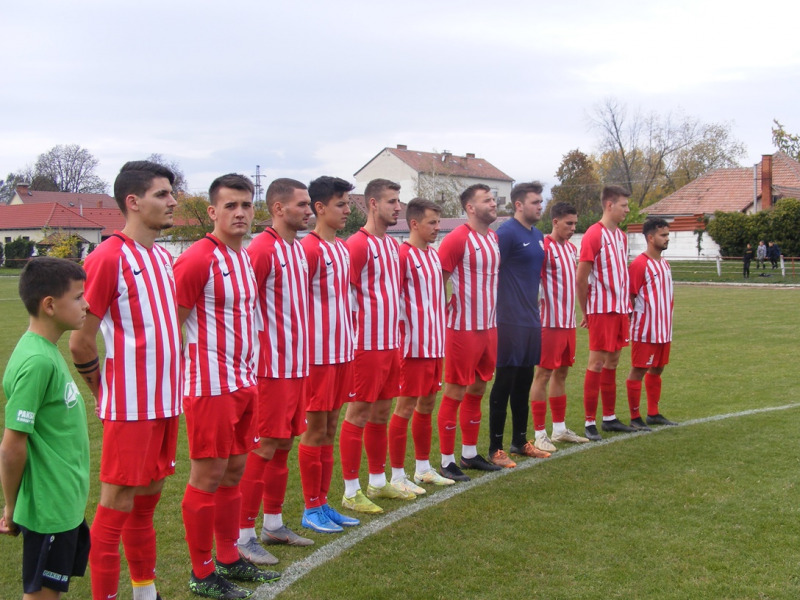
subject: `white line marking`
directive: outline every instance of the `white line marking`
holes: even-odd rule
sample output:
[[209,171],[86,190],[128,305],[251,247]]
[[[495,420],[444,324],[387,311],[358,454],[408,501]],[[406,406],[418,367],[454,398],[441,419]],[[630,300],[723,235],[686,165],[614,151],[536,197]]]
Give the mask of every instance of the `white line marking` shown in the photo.
[[659,427],[651,433],[642,432],[619,435],[601,441],[574,445],[560,450],[548,459],[522,461],[516,468],[489,473],[481,477],[443,489],[433,495],[418,499],[409,504],[365,525],[354,528],[348,533],[325,545],[306,558],[295,562],[283,571],[281,580],[272,584],[264,584],[255,590],[254,600],[270,600],[316,568],[335,558],[364,539],[415,513],[448,500],[454,496],[491,482],[500,477],[509,476],[518,471],[543,465],[551,461],[594,448],[631,439],[635,437],[652,435],[677,428],[763,413],[786,410],[800,407],[800,402],[781,406],[760,408],[684,421],[677,427]]

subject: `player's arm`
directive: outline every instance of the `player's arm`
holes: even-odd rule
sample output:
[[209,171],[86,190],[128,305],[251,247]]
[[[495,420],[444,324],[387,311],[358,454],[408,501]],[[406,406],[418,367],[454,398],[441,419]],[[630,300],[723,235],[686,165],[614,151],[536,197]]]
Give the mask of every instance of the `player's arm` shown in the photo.
[[0,479],[5,500],[5,504],[0,522],[0,534],[16,535],[20,532],[13,520],[13,516],[22,476],[27,460],[27,433],[6,428],[0,446]]
[[593,267],[593,263],[581,261],[578,265],[576,273],[576,294],[578,299],[578,303],[582,313],[582,317],[579,326],[584,328],[588,327],[587,312],[588,286],[589,277]]
[[101,321],[95,314],[87,312],[83,328],[72,331],[69,341],[69,345],[75,367],[96,400],[99,396],[100,369],[97,344],[96,340]]

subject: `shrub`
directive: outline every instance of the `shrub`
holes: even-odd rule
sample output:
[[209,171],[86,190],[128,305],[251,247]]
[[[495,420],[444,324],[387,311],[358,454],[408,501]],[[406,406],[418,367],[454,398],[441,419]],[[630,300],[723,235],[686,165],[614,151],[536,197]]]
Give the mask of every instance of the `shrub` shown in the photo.
[[34,248],[34,242],[19,237],[12,242],[8,242],[5,246],[6,266],[12,268],[22,268],[27,263],[28,259],[32,256]]

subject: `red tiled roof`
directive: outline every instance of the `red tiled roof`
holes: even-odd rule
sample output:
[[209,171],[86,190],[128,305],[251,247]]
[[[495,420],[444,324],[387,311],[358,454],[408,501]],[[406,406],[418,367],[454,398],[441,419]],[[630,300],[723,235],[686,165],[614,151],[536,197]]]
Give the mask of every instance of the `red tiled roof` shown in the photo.
[[8,230],[19,229],[35,229],[47,227],[53,229],[103,229],[103,225],[81,216],[78,212],[65,207],[57,203],[37,203],[31,204],[0,206],[0,229]]
[[[403,148],[387,148],[378,153],[377,158],[383,151],[388,151],[419,173],[436,173],[450,176],[507,181],[513,181],[513,179],[483,158],[477,158],[473,155],[463,156],[457,156],[450,154],[425,152],[410,150]],[[375,158],[366,163],[371,163]],[[363,167],[356,174],[361,171]]]
[[50,203],[57,203],[63,206],[72,208],[87,207],[112,209],[113,208],[119,210],[116,201],[110,196],[106,194],[57,192],[28,190],[28,192],[20,195],[23,204]]
[[[754,184],[753,167],[727,168],[712,170],[656,203],[645,208],[641,211],[651,215],[679,215],[712,214],[718,210],[729,212],[743,212],[753,204]],[[791,191],[800,191],[800,163],[782,152],[775,152],[772,161],[772,172],[773,190],[778,192],[781,196],[793,195]],[[756,177],[755,188],[760,198],[761,192],[761,163],[756,168]]]
[[102,226],[104,230],[100,233],[102,238],[112,235],[115,230],[122,230],[125,226],[126,222],[124,217],[115,203],[114,209],[106,208],[83,208],[83,216],[88,219]]

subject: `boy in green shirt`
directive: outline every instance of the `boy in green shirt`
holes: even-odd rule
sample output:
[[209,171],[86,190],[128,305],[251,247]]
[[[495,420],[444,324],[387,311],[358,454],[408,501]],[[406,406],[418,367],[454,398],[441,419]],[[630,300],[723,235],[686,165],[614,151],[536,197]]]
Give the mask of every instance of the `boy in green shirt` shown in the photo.
[[[89,442],[84,402],[56,345],[63,332],[82,328],[88,307],[83,294],[85,273],[79,265],[63,259],[43,257],[31,260],[21,273],[19,287],[20,296],[30,316],[29,327],[18,343],[9,360],[3,379],[3,389],[8,401],[5,410],[5,429],[0,448],[0,478],[6,503],[0,521],[0,533],[11,535],[23,534],[23,559],[22,572],[24,599],[57,599],[68,590],[70,577],[84,575],[89,551],[89,531],[84,518],[89,486]],[[94,365],[76,365],[87,370]]]

